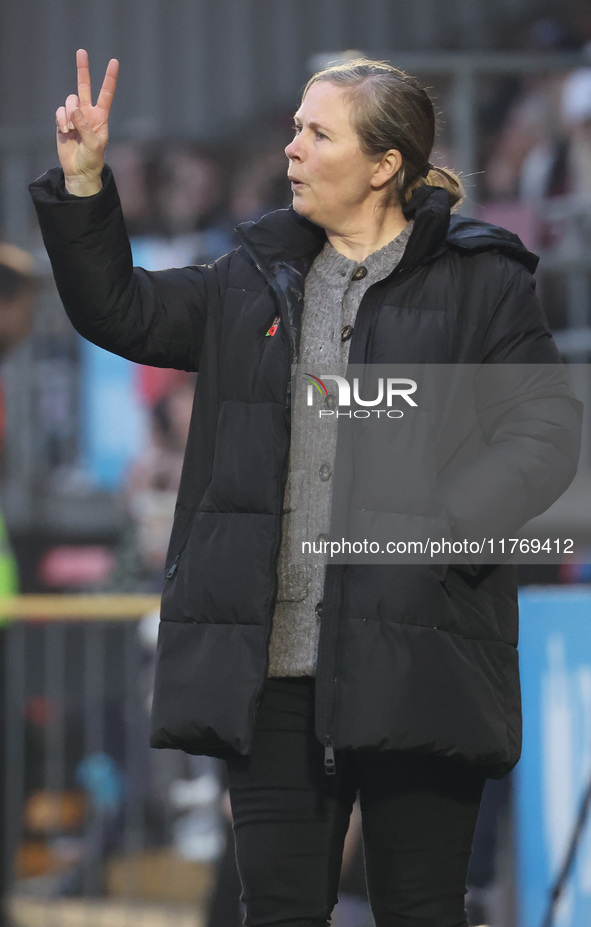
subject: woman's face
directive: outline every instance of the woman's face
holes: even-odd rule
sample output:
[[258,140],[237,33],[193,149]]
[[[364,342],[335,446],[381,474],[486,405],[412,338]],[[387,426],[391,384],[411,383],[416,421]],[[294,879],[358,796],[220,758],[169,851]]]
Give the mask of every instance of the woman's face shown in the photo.
[[326,81],[319,81],[310,87],[294,117],[295,137],[285,149],[289,162],[288,172],[293,194],[293,207],[301,215],[329,231],[342,232],[355,229],[375,207],[378,161],[371,159],[362,152],[357,135],[350,118],[351,105],[343,89]]

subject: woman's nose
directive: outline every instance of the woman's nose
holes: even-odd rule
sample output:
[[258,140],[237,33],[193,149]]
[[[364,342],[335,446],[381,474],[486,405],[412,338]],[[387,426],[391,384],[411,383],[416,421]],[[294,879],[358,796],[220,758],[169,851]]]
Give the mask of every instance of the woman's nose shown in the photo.
[[293,160],[299,158],[299,153],[298,136],[295,136],[289,144],[285,148],[285,153],[289,160]]

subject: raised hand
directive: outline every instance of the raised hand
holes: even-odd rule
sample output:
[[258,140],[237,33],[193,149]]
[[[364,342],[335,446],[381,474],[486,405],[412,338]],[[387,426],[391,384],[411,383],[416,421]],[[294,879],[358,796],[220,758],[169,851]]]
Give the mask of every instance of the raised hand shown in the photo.
[[104,154],[108,139],[108,120],[116,85],[119,64],[117,59],[110,59],[96,104],[92,104],[91,87],[88,54],[83,48],[76,52],[78,94],[70,94],[63,105],[56,110],[57,142],[58,155],[64,172],[66,189],[71,193],[82,196],[92,195],[101,189],[101,173],[104,163]]

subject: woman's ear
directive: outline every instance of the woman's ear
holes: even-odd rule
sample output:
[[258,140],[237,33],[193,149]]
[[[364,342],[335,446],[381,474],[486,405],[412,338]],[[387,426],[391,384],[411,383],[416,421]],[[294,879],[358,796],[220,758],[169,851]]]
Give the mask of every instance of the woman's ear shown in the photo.
[[402,157],[400,151],[396,149],[388,149],[377,163],[372,179],[372,188],[379,189],[391,181],[398,172],[402,166]]

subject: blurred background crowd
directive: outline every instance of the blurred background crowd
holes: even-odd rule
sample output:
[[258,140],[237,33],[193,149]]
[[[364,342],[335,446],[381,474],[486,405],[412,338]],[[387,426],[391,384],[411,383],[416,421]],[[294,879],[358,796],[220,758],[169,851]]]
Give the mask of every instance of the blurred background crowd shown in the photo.
[[[87,47],[97,90],[108,56],[119,56],[123,65],[107,159],[117,180],[136,264],[152,270],[212,261],[235,246],[235,226],[290,203],[284,149],[301,88],[311,72],[332,59],[357,53],[386,59],[415,74],[431,89],[442,118],[432,162],[461,170],[469,195],[463,211],[514,230],[541,257],[537,287],[560,349],[566,361],[587,366],[591,355],[591,1],[503,0],[493,6],[481,0],[417,0],[403,6],[386,0],[222,0],[218,4],[180,0],[93,4],[46,0],[42,5],[6,0],[0,8],[0,370],[0,486],[5,526],[0,522],[0,594],[56,592],[159,593],[196,376],[182,372],[136,367],[81,341],[64,318],[27,199],[26,182],[57,162],[53,149],[53,111],[74,88],[74,51]],[[4,878],[16,899],[98,898],[131,896],[161,902],[185,902],[186,924],[208,923],[213,927],[239,923],[238,889],[222,778],[213,761],[149,752],[145,747],[157,616],[147,615],[139,624],[70,622],[62,627],[32,622],[0,631],[7,669],[4,695],[23,724],[5,725],[6,760]],[[516,924],[510,782],[491,785],[475,847],[470,896],[472,923],[509,927]],[[558,586],[591,583],[591,526],[589,518],[591,439],[587,422],[579,494],[571,505],[571,532],[584,555],[552,566],[523,568],[521,582]],[[369,925],[357,830],[353,823],[338,925]],[[13,903],[14,923],[47,923],[38,919]]]

